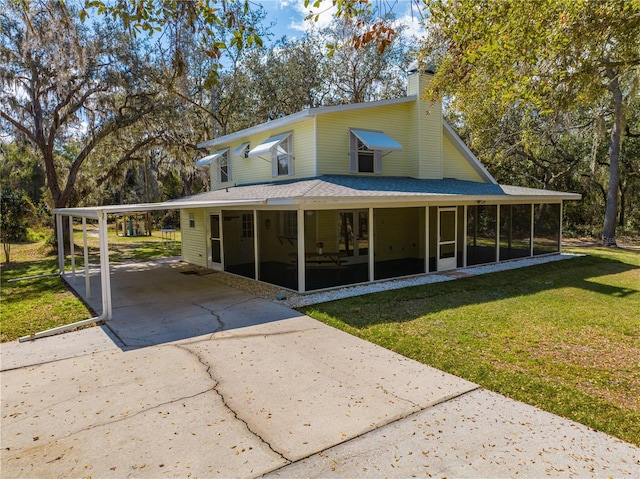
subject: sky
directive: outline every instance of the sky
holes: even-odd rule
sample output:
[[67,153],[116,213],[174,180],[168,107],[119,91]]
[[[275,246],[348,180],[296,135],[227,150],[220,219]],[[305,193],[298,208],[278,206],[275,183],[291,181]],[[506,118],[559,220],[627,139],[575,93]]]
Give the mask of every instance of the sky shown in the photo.
[[[297,38],[303,35],[309,28],[309,23],[304,20],[309,10],[304,8],[304,0],[266,0],[260,1],[252,0],[251,3],[262,5],[267,13],[267,22],[271,21],[276,24],[272,30],[274,41],[285,35],[290,38]],[[420,36],[422,31],[418,21],[418,15],[416,9],[415,2],[411,0],[377,0],[380,2],[392,6],[398,22],[407,27],[406,36]],[[320,14],[318,22],[313,25],[315,29],[322,28],[330,23],[334,9],[330,0],[324,0],[320,8]],[[413,3],[413,15],[411,9]]]

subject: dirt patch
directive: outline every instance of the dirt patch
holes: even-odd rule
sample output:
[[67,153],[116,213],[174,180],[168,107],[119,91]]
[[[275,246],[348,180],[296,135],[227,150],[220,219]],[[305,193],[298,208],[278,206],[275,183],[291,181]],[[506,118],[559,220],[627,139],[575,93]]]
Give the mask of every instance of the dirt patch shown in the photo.
[[585,369],[585,374],[576,377],[573,386],[584,393],[603,399],[624,409],[640,411],[640,346],[637,339],[631,338],[625,340],[618,338],[614,341],[585,330],[576,337],[574,343],[540,342],[532,355],[562,365],[577,366]]

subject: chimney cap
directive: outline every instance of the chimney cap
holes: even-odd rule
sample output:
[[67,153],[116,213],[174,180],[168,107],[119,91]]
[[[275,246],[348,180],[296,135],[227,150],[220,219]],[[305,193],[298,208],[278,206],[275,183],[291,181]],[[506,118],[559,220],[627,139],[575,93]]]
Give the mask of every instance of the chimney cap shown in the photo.
[[436,67],[432,64],[422,65],[417,61],[412,61],[409,65],[407,71],[408,74],[414,74],[419,72],[431,74],[435,74]]

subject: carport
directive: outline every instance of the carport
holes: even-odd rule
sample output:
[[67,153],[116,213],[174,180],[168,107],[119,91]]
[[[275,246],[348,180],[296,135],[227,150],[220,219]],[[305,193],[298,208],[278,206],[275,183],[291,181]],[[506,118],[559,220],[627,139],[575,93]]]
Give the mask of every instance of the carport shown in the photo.
[[[123,205],[112,205],[92,207],[64,208],[54,209],[56,224],[58,251],[59,275],[69,284],[76,281],[76,271],[75,250],[73,236],[73,218],[81,218],[83,237],[83,251],[84,259],[83,264],[86,296],[91,298],[91,274],[89,260],[87,236],[87,220],[97,221],[98,225],[101,302],[102,307],[100,312],[97,316],[55,328],[43,331],[19,338],[20,342],[41,338],[61,333],[101,321],[107,321],[112,319],[112,302],[108,231],[108,215],[139,213],[168,210],[178,210],[188,208],[224,207],[262,204],[262,201],[249,200],[229,201],[209,201],[182,199],[178,201],[173,200],[164,202]],[[64,244],[63,217],[68,217],[70,260],[70,271],[66,270]]]

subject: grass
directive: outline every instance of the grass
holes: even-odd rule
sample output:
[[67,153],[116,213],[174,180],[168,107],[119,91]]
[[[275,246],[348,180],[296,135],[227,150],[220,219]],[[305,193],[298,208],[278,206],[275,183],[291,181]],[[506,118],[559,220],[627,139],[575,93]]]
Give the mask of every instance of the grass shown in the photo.
[[[92,314],[80,299],[75,296],[61,278],[55,276],[8,283],[10,279],[54,273],[58,271],[58,258],[47,250],[44,244],[46,235],[31,234],[29,242],[11,246],[11,265],[2,265],[0,284],[0,342],[10,341],[32,333],[89,318]],[[128,261],[143,261],[159,257],[180,255],[180,237],[177,231],[176,246],[165,250],[159,231],[150,237],[119,237],[111,229],[108,233],[109,239],[110,263],[115,264]],[[97,232],[96,228],[88,228],[89,264],[99,265],[99,254]],[[78,227],[74,232],[74,242],[76,246],[76,269],[83,267],[83,249],[82,230]],[[66,270],[70,270],[70,260],[67,255]]]
[[640,251],[617,249],[588,248],[571,250],[589,256],[510,271],[370,295],[307,307],[303,312],[326,323],[406,356],[477,383],[486,388],[595,428],[640,446]]

